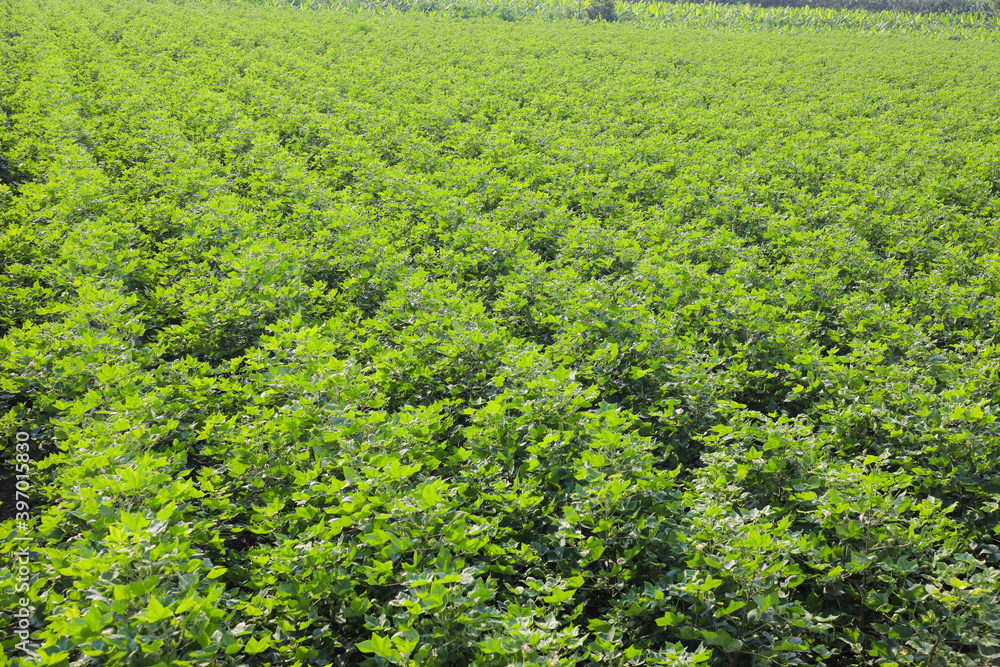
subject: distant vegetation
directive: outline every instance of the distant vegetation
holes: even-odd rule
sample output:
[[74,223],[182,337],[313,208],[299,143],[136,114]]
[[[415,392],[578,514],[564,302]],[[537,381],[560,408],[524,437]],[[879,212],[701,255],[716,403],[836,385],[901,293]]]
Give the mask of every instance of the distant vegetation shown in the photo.
[[915,13],[994,13],[998,7],[995,0],[755,0],[751,2],[742,2],[738,0],[714,0],[720,4],[746,4],[763,7],[805,7],[835,9],[860,10],[875,12],[889,11]]
[[[218,0],[223,4],[256,4],[274,8],[327,9],[364,14],[387,15],[413,12],[431,16],[459,18],[498,18],[505,21],[535,21],[574,20],[616,22],[638,22],[645,25],[678,28],[703,28],[728,31],[807,32],[846,31],[858,34],[910,34],[990,41],[996,41],[1000,32],[1000,21],[994,5],[1000,0],[861,0],[831,0],[830,4],[793,2],[768,4],[643,2],[606,0],[441,0]],[[181,4],[188,2],[210,2],[214,0],[172,0]]]
[[[716,2],[696,3],[674,2],[670,0],[589,0],[585,2],[570,0],[219,0],[225,2],[256,4],[275,7],[288,6],[304,8],[324,8],[335,7],[379,12],[392,11],[418,11],[426,13],[440,12],[468,18],[473,16],[496,15],[510,19],[542,16],[548,18],[581,18],[610,21],[618,20],[618,12],[624,10],[626,19],[645,18],[658,18],[665,14],[676,15],[678,11],[667,6],[692,4],[710,8],[714,5],[771,8],[804,8],[915,14],[978,14],[984,18],[996,15],[1000,9],[1000,0],[758,0],[751,2],[736,0],[720,0]],[[182,3],[193,0],[175,0]],[[688,13],[682,9],[681,15]]]

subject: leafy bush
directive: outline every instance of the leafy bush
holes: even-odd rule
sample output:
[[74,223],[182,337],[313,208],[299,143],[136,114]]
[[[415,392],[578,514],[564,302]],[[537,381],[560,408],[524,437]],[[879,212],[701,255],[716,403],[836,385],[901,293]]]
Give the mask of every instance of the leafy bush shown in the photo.
[[614,0],[593,0],[585,7],[584,12],[589,19],[594,20],[598,19],[609,22],[617,21],[618,16],[615,7]]

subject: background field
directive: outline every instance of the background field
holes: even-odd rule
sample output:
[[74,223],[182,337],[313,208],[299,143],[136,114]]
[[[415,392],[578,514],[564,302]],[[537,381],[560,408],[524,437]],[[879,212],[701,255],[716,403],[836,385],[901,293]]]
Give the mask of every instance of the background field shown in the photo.
[[[509,21],[199,4],[0,0],[0,397],[4,488],[13,485],[17,431],[31,435],[32,523],[0,526],[0,550],[12,564],[17,535],[31,535],[32,653],[5,639],[5,658],[24,665],[525,665],[984,665],[997,660],[1000,622],[998,297],[1000,286],[1000,52],[990,28],[882,27],[883,35],[737,25]],[[21,597],[14,567],[0,571],[2,623],[13,632]]]
[[[796,18],[801,17],[813,23],[822,23],[832,18],[841,21],[871,21],[875,24],[883,22],[890,14],[907,21],[931,19],[940,22],[994,22],[1000,6],[997,0],[759,0],[749,3],[728,0],[689,3],[670,0],[635,0],[612,3],[617,9],[617,20],[625,21],[646,20],[675,23],[715,16],[731,22],[736,16],[744,23],[764,17],[777,17],[772,28],[783,25],[782,17],[796,23]],[[602,4],[600,0],[170,0],[179,4],[187,2],[215,2],[228,5],[241,4],[257,5],[282,9],[336,9],[362,13],[393,14],[412,12],[468,18],[475,16],[493,16],[504,20],[590,18],[585,10],[588,6]],[[770,8],[771,12],[762,12],[759,8]],[[836,10],[833,14],[817,9]],[[884,15],[872,17],[872,12]]]

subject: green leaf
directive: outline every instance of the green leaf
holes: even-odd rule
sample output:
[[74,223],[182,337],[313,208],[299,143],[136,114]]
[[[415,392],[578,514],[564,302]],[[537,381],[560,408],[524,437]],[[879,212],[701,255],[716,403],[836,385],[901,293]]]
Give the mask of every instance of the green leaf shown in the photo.
[[110,620],[110,616],[103,613],[95,606],[91,606],[87,613],[80,618],[84,623],[85,627],[89,630],[91,634],[95,634],[101,631],[104,627],[107,621]]
[[742,646],[742,642],[729,634],[726,630],[721,629],[717,631],[702,631],[702,636],[706,644],[712,646],[718,646],[729,652],[738,651]]
[[435,482],[424,486],[421,491],[421,509],[427,509],[435,506],[440,502],[441,498],[438,491],[441,485],[441,481],[437,480]]
[[661,627],[670,627],[676,625],[681,622],[684,618],[683,616],[672,612],[666,612],[664,615],[656,619],[656,624]]
[[368,653],[373,653],[382,658],[389,660],[395,660],[401,657],[399,653],[394,647],[393,642],[388,638],[374,632],[371,639],[358,643],[357,648],[362,651]]
[[260,653],[266,650],[270,647],[271,643],[270,637],[265,635],[260,638],[253,638],[246,644],[245,652],[252,655]]
[[741,609],[747,605],[744,601],[732,601],[725,609],[720,611],[717,615],[718,617],[722,617],[733,613]]
[[141,640],[139,644],[141,651],[147,654],[151,654],[159,652],[162,648],[164,644],[163,640],[157,639],[149,643],[141,642]]
[[172,617],[175,613],[168,608],[164,607],[155,597],[151,597],[147,608],[142,615],[147,622],[154,623]]
[[774,540],[770,535],[761,533],[755,530],[751,529],[748,533],[746,538],[739,543],[743,546],[755,549],[762,549],[770,546]]
[[396,650],[398,650],[401,655],[407,655],[411,653],[418,643],[416,639],[408,638],[397,633],[397,635],[393,636],[392,640],[395,645]]
[[575,589],[565,589],[567,590],[556,589],[548,596],[541,598],[546,602],[552,604],[558,604],[563,602],[572,598],[575,592]]
[[176,510],[176,504],[174,501],[170,501],[169,503],[162,508],[157,514],[157,519],[161,521],[167,521],[173,514]]

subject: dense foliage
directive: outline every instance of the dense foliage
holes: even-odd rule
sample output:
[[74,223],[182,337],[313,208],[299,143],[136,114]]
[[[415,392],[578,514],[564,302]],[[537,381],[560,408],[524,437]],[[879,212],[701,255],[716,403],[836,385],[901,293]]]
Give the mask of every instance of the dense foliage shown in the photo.
[[715,30],[790,32],[850,31],[859,34],[914,33],[928,36],[995,41],[1000,24],[1000,0],[825,0],[805,2],[801,0],[762,0],[752,4],[729,2],[686,3],[666,0],[476,0],[171,0],[176,3],[213,2],[228,4],[256,4],[278,9],[326,10],[333,9],[361,14],[390,15],[404,13],[421,13],[433,16],[459,18],[496,18],[506,21],[544,21],[567,20],[640,22],[661,27],[708,28]]
[[[992,44],[893,36],[730,34],[602,24],[465,21],[114,0],[1,0],[0,5],[0,421],[4,483],[12,482],[18,432],[31,437],[31,654],[4,640],[5,655],[21,665],[695,665],[985,665],[1000,652],[998,292],[1000,284],[1000,49]],[[14,567],[0,571],[0,619],[11,630],[19,603]],[[18,525],[10,519],[0,526],[0,551],[13,563]]]

